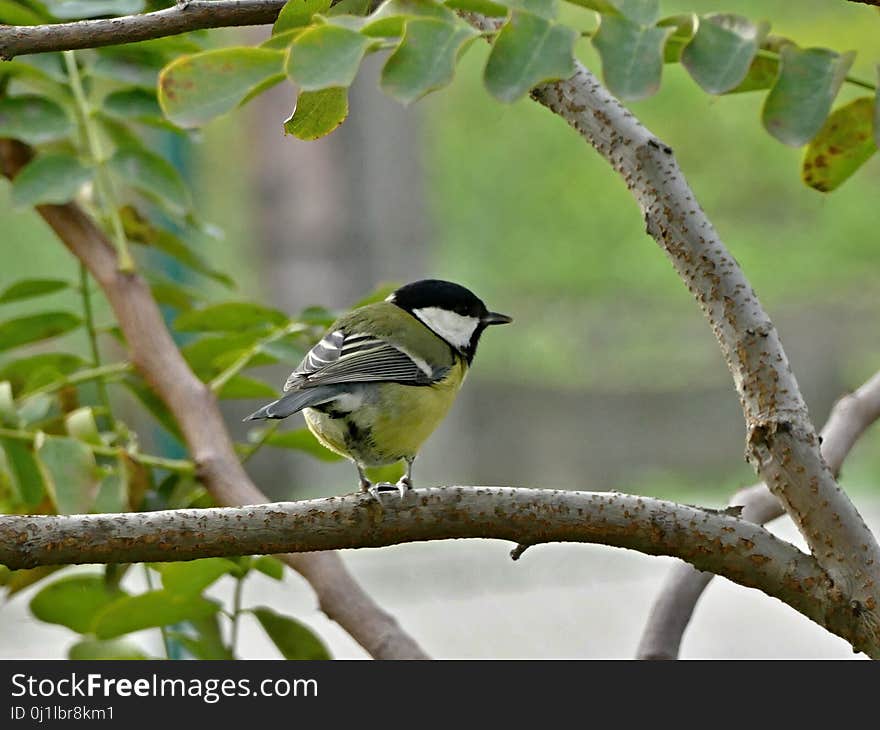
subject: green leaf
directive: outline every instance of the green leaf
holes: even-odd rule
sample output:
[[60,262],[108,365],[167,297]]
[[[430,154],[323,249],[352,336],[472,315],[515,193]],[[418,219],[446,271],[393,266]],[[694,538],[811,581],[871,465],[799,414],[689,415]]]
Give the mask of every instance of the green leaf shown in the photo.
[[40,566],[32,569],[23,569],[11,571],[4,581],[4,585],[6,589],[6,597],[9,598],[18,593],[48,577],[67,566]]
[[360,63],[372,40],[356,32],[336,25],[324,24],[310,29],[298,36],[291,46],[286,65],[286,74],[303,90],[312,91],[330,87],[347,87],[352,83],[357,73]]
[[83,442],[99,446],[103,445],[97,426],[93,411],[91,407],[87,406],[76,409],[65,415],[64,419],[67,432],[70,436]]
[[[155,90],[161,66],[143,62],[135,56],[125,56],[116,54],[108,55],[101,54],[88,70],[93,77],[107,79],[115,82],[138,87],[148,90]],[[109,49],[98,49],[99,53]],[[124,46],[130,49],[132,46]]]
[[132,642],[123,639],[109,640],[84,639],[71,646],[68,652],[68,659],[73,660],[146,660],[151,658],[139,647]]
[[777,59],[769,58],[758,55],[753,61],[743,81],[736,87],[726,93],[743,93],[752,91],[768,89],[772,87],[776,81],[779,73],[779,63]]
[[117,602],[124,593],[118,589],[109,588],[102,575],[79,574],[62,578],[42,588],[33,598],[30,603],[30,609],[36,618],[47,623],[58,624],[82,634],[91,632],[96,618],[101,611]]
[[249,95],[252,90],[272,77],[282,75],[283,52],[264,48],[233,47],[209,51],[176,59],[164,68],[159,76],[159,103],[168,118],[180,126],[191,127],[203,125],[212,119],[233,109]]
[[284,325],[289,319],[280,311],[248,302],[224,302],[183,313],[175,320],[174,325],[177,330],[188,332],[204,331],[227,332],[239,332],[250,329]]
[[73,438],[52,436],[41,434],[35,443],[38,460],[42,467],[47,488],[60,514],[79,514],[88,512],[94,504],[98,488],[98,473],[93,453],[87,445]]
[[594,10],[605,16],[621,16],[635,23],[648,26],[654,24],[659,16],[659,0],[569,0],[575,4]]
[[19,410],[19,416],[23,425],[28,426],[43,420],[47,417],[53,403],[52,397],[46,394],[40,394],[29,398],[24,401]]
[[355,16],[362,16],[369,12],[373,0],[341,0],[327,11],[327,15],[332,17],[348,15]]
[[331,7],[331,0],[288,0],[279,14],[273,26],[272,33],[274,35],[293,29],[309,25],[314,14],[323,13]]
[[199,619],[191,619],[188,623],[197,633],[196,638],[179,632],[170,632],[170,635],[197,659],[210,660],[234,659],[232,652],[225,646],[222,635],[217,615],[215,614]]
[[508,10],[504,5],[487,0],[446,0],[445,4],[449,9],[478,13],[487,17],[506,17]]
[[698,17],[692,13],[687,13],[668,17],[660,20],[657,25],[661,27],[671,27],[672,31],[664,46],[664,63],[675,63],[680,62],[683,49],[690,42],[694,35],[698,24]]
[[457,19],[454,13],[444,6],[433,0],[386,0],[367,19],[360,31],[365,35],[373,37],[398,37],[403,35],[405,23],[410,19],[423,18],[431,18],[449,23],[455,23]]
[[874,97],[861,97],[839,108],[831,114],[819,132],[807,146],[802,166],[802,178],[807,185],[822,192],[828,192],[837,188],[871,157],[878,150],[872,134],[875,101]]
[[192,308],[195,302],[204,299],[202,293],[195,289],[177,282],[154,275],[148,276],[153,296],[159,304],[168,306],[180,311],[186,311]]
[[548,20],[554,20],[558,14],[559,5],[558,0],[501,0],[502,3],[512,10],[525,12],[542,17]]
[[174,214],[183,215],[191,209],[191,202],[189,191],[176,168],[160,156],[142,147],[124,147],[117,150],[107,164],[108,168],[121,180],[153,199],[160,201]]
[[49,10],[57,19],[71,20],[119,15],[127,15],[139,13],[144,9],[144,0],[42,0]]
[[109,605],[96,616],[92,629],[97,638],[108,639],[142,630],[207,617],[217,612],[219,608],[218,604],[201,596],[184,593],[177,593],[162,589],[148,592],[139,595],[122,598]]
[[477,36],[477,32],[469,26],[428,18],[407,20],[403,40],[387,61],[382,71],[381,86],[386,93],[404,104],[412,103],[429,92],[449,84],[453,79],[456,62],[465,43]]
[[756,25],[739,15],[717,14],[701,17],[696,34],[683,50],[681,61],[692,77],[703,90],[711,94],[722,94],[739,86],[745,79],[762,41],[770,27],[765,23]]
[[[875,96],[874,116],[873,121],[874,139],[879,148],[880,146],[880,91]],[[880,88],[880,64],[877,68],[878,78],[878,88]]]
[[51,294],[61,290],[69,288],[70,284],[66,280],[34,278],[35,279],[23,279],[16,282],[6,288],[0,295],[0,303],[4,303]]
[[484,82],[490,93],[502,102],[512,102],[520,98],[536,85],[542,82],[571,76],[575,70],[573,50],[578,34],[574,29],[559,25],[555,25],[544,19],[527,13],[514,12],[500,32],[493,45],[484,73]]
[[179,441],[183,442],[183,437],[175,420],[159,397],[139,379],[133,377],[125,378],[122,382],[140,402],[169,433],[176,437]]
[[41,204],[63,204],[73,199],[84,184],[92,179],[93,171],[80,163],[77,158],[66,154],[57,153],[40,156],[29,162],[13,180],[11,200],[15,207],[26,207]]
[[674,29],[670,27],[644,27],[624,17],[603,16],[599,30],[591,40],[602,58],[603,77],[611,92],[623,100],[636,100],[655,94],[660,85],[664,56],[665,41]]
[[280,361],[292,364],[298,364],[304,356],[309,347],[303,347],[303,339],[299,333],[293,333],[271,342],[264,343],[260,348],[260,352],[267,357],[273,358],[276,361]]
[[160,573],[164,589],[169,592],[183,594],[198,594],[225,574],[239,574],[239,568],[237,564],[225,558],[216,557],[187,561],[154,564],[153,567]]
[[185,651],[192,655],[196,660],[232,660],[236,659],[233,653],[221,642],[214,642],[210,643],[204,640],[176,631],[169,631],[167,634],[169,638],[183,647]]
[[281,615],[266,607],[258,607],[252,611],[268,635],[285,659],[314,660],[328,659],[332,658],[324,643],[306,626],[292,618]]
[[18,413],[14,403],[12,384],[8,381],[0,381],[0,425],[16,427],[18,423]]
[[229,379],[220,389],[216,396],[222,399],[238,399],[269,398],[273,399],[277,396],[276,389],[264,382],[239,374]]
[[0,136],[18,139],[30,144],[39,144],[67,137],[74,129],[73,122],[61,106],[43,96],[24,95],[22,96],[0,98]]
[[[323,446],[307,428],[296,430],[272,433],[266,441],[267,444],[276,447],[303,451],[323,461],[330,462],[338,461],[344,458]],[[258,441],[263,432],[260,430],[256,430],[249,435],[252,442]]]
[[140,121],[156,119],[163,115],[154,91],[137,87],[133,87],[112,92],[102,100],[102,109],[108,114],[119,119],[131,119]]
[[73,372],[87,365],[79,356],[60,352],[44,353],[11,361],[0,368],[0,378],[11,381],[14,389],[20,394],[24,394],[33,389],[30,384],[36,376],[38,380],[42,380],[41,374],[49,372],[59,377]]
[[782,48],[780,73],[776,83],[766,98],[762,113],[762,120],[767,131],[783,143],[794,147],[804,145],[819,132],[827,117],[834,99],[855,57],[855,52],[840,54],[827,49],[819,48],[801,49],[791,44]]
[[94,511],[98,513],[115,513],[128,511],[129,505],[127,495],[126,480],[118,470],[114,470],[101,479],[95,499],[94,506]]
[[264,555],[255,559],[253,565],[254,569],[277,581],[282,581],[284,576],[284,564],[274,556]]
[[42,16],[36,11],[23,6],[14,0],[0,0],[0,23],[11,25],[38,25],[44,23],[46,18]]
[[193,270],[218,282],[230,288],[235,286],[233,279],[224,273],[213,268],[198,254],[191,249],[178,235],[146,219],[134,208],[129,205],[119,210],[126,235],[130,241],[143,245],[150,246],[181,263]]
[[68,312],[54,311],[20,317],[0,323],[0,351],[59,336],[77,328],[82,324],[82,320],[77,316]]
[[284,123],[284,132],[303,140],[310,141],[329,135],[343,123],[347,116],[349,109],[347,87],[332,87],[316,91],[303,91],[299,93],[293,114]]
[[41,503],[45,494],[45,488],[42,474],[36,462],[31,444],[20,440],[0,437],[0,445],[4,450],[12,478],[12,486],[16,490],[18,499],[27,507],[35,507]]
[[[217,374],[225,367],[254,345],[261,334],[255,330],[239,334],[215,336],[211,335],[201,337],[183,346],[181,351],[191,368],[203,379],[207,379]],[[261,364],[271,364],[276,359],[271,358],[259,360]],[[255,360],[259,359],[258,355]]]

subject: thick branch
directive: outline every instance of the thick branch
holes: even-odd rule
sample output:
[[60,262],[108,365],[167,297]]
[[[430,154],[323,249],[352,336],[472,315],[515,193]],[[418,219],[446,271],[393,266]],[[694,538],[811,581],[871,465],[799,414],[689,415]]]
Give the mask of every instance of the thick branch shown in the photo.
[[[637,652],[637,657],[644,659],[674,659],[678,657],[682,638],[700,597],[713,578],[712,573],[700,572],[684,562],[673,566],[649,615]],[[837,401],[822,432],[822,453],[830,469],[837,476],[848,453],[866,430],[880,418],[880,371],[857,390]],[[730,505],[743,505],[742,518],[762,525],[784,514],[783,506],[768,490],[764,484],[757,484],[738,491],[730,501]]]
[[[661,500],[621,494],[490,487],[445,487],[416,490],[400,504],[381,505],[369,496],[359,494],[298,502],[200,510],[176,510],[131,514],[56,516],[0,516],[0,562],[14,568],[51,564],[164,561],[224,555],[312,551],[383,546],[413,541],[478,537],[504,539],[531,545],[553,541],[602,543],[655,555],[673,555],[777,597],[833,631],[846,631],[850,640],[855,623],[848,611],[835,610],[840,601],[815,559],[769,533],[765,528],[727,514]],[[840,625],[840,616],[850,616],[846,625]]]
[[143,41],[201,29],[268,24],[274,22],[286,0],[192,0],[156,12],[105,19],[87,20],[47,25],[23,26],[0,26],[0,58],[8,60],[20,55],[52,51],[81,49]]
[[[37,206],[37,210],[71,252],[85,264],[106,295],[128,344],[131,361],[174,415],[186,440],[199,477],[217,502],[228,505],[253,504],[267,501],[265,497],[249,478],[237,458],[214,396],[210,389],[195,376],[175,345],[146,283],[138,275],[119,271],[115,251],[102,231],[77,204]],[[425,658],[425,654],[394,620],[372,601],[344,568],[338,556],[289,555],[283,558],[318,590],[321,606],[372,655],[378,658]],[[0,158],[4,174],[12,178],[29,159],[31,151],[21,143],[0,139]],[[327,576],[320,577],[325,569],[333,572],[332,590],[325,590],[332,584]]]
[[[531,96],[567,121],[605,158],[623,178],[644,213],[647,230],[668,255],[680,276],[697,300],[712,327],[738,390],[747,428],[747,455],[761,478],[784,504],[817,558],[841,592],[853,601],[854,610],[863,616],[864,641],[873,646],[880,646],[880,546],[847,495],[841,490],[820,454],[819,442],[777,332],[742,271],[702,211],[675,160],[672,150],[648,130],[581,65],[570,79],[537,87]],[[477,25],[489,29],[491,25],[485,21]]]

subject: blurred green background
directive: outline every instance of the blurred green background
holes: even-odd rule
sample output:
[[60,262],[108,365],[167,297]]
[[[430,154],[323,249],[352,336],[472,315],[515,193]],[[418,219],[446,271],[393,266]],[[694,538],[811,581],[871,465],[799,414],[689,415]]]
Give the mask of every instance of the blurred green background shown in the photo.
[[[647,237],[636,204],[606,163],[558,119],[528,99],[508,107],[497,104],[482,88],[480,73],[487,49],[476,43],[466,55],[453,85],[405,111],[377,92],[368,67],[354,91],[350,121],[325,141],[307,144],[282,137],[281,122],[293,99],[290,87],[280,88],[208,128],[186,149],[168,149],[188,170],[200,212],[227,232],[223,242],[208,241],[202,253],[234,276],[245,296],[293,310],[311,303],[342,308],[383,282],[432,275],[469,284],[493,308],[515,315],[516,325],[485,337],[472,375],[451,420],[428,446],[418,469],[425,481],[535,484],[550,487],[617,489],[676,497],[694,492],[713,502],[753,477],[741,458],[743,428],[735,393],[710,330],[659,248]],[[666,65],[660,93],[631,107],[655,133],[671,145],[707,213],[746,272],[778,327],[818,426],[835,400],[879,368],[880,248],[876,227],[880,164],[875,157],[839,190],[827,196],[806,188],[799,180],[800,151],[778,144],[760,126],[761,92],[710,98],[676,65]],[[846,2],[694,2],[662,2],[663,13],[727,11],[772,21],[774,31],[802,44],[859,51],[853,74],[873,81],[880,56],[876,41],[880,20],[874,9]],[[6,184],[0,190],[0,214],[4,224],[2,286],[22,275],[76,276],[73,264],[33,214],[9,209]],[[302,457],[265,450],[254,465],[280,496],[335,491],[350,481],[346,465],[315,465]],[[876,433],[862,442],[845,470],[845,486],[865,492],[880,474]],[[578,53],[589,68],[599,69],[597,56],[585,39]],[[568,7],[568,14],[586,29],[594,25],[591,13]],[[233,429],[250,403],[226,405]],[[265,29],[229,32],[250,42],[264,37]],[[859,96],[860,90],[845,84],[837,103]],[[269,368],[264,376],[279,385],[285,374]],[[58,307],[75,306],[58,294]],[[27,303],[4,313],[26,311]]]

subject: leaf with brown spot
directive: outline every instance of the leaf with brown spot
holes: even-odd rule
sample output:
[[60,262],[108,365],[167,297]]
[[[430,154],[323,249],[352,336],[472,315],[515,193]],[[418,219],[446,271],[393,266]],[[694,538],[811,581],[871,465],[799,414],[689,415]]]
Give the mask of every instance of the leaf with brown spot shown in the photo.
[[801,169],[802,180],[809,186],[824,193],[837,188],[877,152],[877,145],[872,135],[875,112],[875,99],[871,97],[861,97],[835,110],[828,118],[819,132],[806,148]]

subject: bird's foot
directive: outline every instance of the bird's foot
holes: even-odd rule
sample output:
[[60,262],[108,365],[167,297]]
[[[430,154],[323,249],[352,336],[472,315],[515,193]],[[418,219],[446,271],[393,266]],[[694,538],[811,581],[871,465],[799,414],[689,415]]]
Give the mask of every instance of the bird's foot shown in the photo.
[[403,476],[397,483],[393,484],[389,482],[382,482],[375,484],[369,486],[367,490],[374,498],[381,502],[381,495],[391,492],[397,492],[402,500],[412,488],[410,480]]

